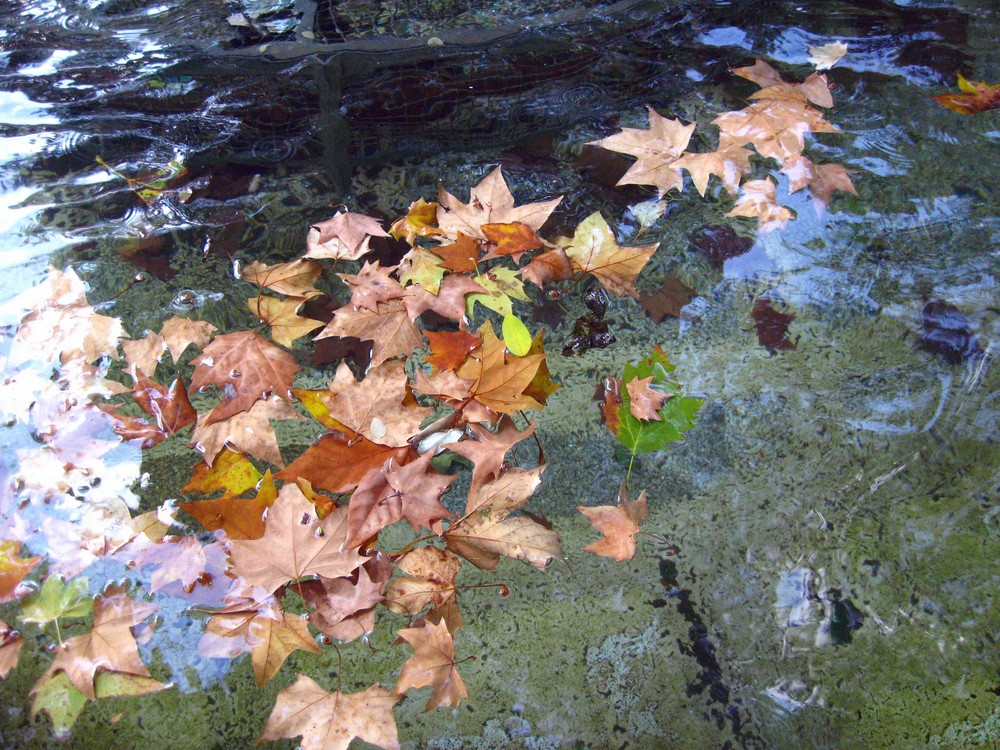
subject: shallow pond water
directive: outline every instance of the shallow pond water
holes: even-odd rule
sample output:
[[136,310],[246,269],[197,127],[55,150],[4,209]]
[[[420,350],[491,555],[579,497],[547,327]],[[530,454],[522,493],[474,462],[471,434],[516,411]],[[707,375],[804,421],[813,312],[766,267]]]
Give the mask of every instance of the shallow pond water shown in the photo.
[[[0,537],[47,559],[26,578],[36,588],[47,571],[85,579],[93,595],[109,581],[128,580],[130,595],[156,604],[156,629],[138,647],[143,662],[173,690],[87,703],[64,745],[74,747],[242,748],[258,739],[279,692],[305,673],[328,689],[362,690],[376,681],[391,688],[407,654],[391,642],[406,619],[380,610],[373,637],[319,653],[294,652],[274,679],[258,689],[249,660],[198,655],[206,609],[222,603],[211,585],[151,592],[151,572],[77,542],[95,524],[146,512],[178,499],[200,457],[184,434],[145,452],[124,444],[102,454],[100,480],[73,470],[65,456],[90,450],[94,428],[83,418],[55,442],[38,424],[61,407],[51,388],[52,362],[32,362],[13,341],[52,264],[82,277],[89,302],[136,338],[175,314],[236,332],[258,323],[244,302],[254,291],[234,278],[234,264],[289,262],[303,255],[306,229],[343,206],[391,223],[417,198],[435,199],[439,183],[460,199],[499,163],[519,204],[565,195],[543,235],[565,234],[600,209],[623,244],[660,243],[636,284],[644,298],[672,278],[692,290],[687,302],[658,322],[631,297],[612,298],[604,318],[617,343],[572,357],[560,354],[585,306],[585,283],[554,301],[540,294],[519,310],[530,329],[545,328],[551,377],[562,386],[532,418],[549,468],[528,507],[559,531],[566,558],[541,571],[506,559],[497,572],[463,571],[461,585],[505,583],[508,597],[491,588],[463,589],[457,660],[470,695],[459,707],[423,713],[424,689],[395,708],[403,747],[480,748],[987,748],[1000,742],[997,668],[998,436],[997,382],[1000,110],[960,116],[929,98],[956,88],[956,77],[1000,83],[999,14],[993,0],[926,1],[522,3],[420,2],[405,12],[386,2],[36,2],[0,4],[0,354],[4,359]],[[671,195],[661,217],[639,229],[654,189],[613,185],[632,159],[583,144],[647,124],[647,108],[699,124],[700,150],[713,148],[713,117],[745,106],[755,88],[729,71],[760,57],[797,82],[812,72],[807,48],[840,40],[849,51],[827,74],[834,102],[826,117],[841,130],[806,138],[812,159],[846,165],[858,195],[838,191],[825,207],[761,160],[795,218],[777,231],[758,232],[755,220],[726,218],[733,202],[715,182],[703,199],[691,185]],[[632,491],[647,490],[650,511],[635,558],[619,563],[581,551],[599,537],[575,507],[611,504],[627,471],[594,401],[595,386],[659,344],[676,366],[674,377],[705,403],[685,440],[640,457],[630,471]],[[45,713],[33,721],[29,691],[50,664],[54,630],[20,621],[22,601],[12,594],[0,617],[24,637],[19,663],[1,684],[0,746],[59,747]],[[293,346],[300,388],[323,388],[337,363],[306,337]],[[324,428],[306,420],[274,423],[286,462],[303,452]],[[122,176],[153,178],[174,159],[185,166],[143,201]],[[397,550],[412,537],[389,530],[379,544]],[[512,460],[530,466],[539,452],[520,443]],[[196,533],[199,525],[182,514],[172,532]],[[347,293],[330,278],[324,288],[342,305]]]

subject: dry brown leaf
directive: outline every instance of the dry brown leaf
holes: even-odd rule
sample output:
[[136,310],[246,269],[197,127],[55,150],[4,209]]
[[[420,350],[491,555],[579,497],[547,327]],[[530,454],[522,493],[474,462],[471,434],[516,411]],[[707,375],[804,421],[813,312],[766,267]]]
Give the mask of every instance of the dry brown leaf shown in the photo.
[[458,706],[468,695],[465,685],[455,666],[453,635],[443,621],[436,624],[425,622],[422,627],[397,630],[399,636],[413,647],[415,653],[405,662],[394,690],[400,694],[411,688],[432,686],[432,692],[424,710],[429,711],[441,705]]

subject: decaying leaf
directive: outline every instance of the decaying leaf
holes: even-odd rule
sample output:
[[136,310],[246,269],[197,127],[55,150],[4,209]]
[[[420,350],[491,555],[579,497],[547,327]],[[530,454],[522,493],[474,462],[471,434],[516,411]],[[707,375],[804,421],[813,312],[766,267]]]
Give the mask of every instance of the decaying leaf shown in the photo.
[[623,482],[619,490],[618,505],[589,507],[577,506],[596,530],[603,534],[603,538],[587,546],[583,550],[619,561],[631,559],[636,552],[635,534],[640,531],[639,526],[648,516],[646,492],[642,491],[636,500],[631,500],[626,486]]
[[425,621],[422,627],[398,630],[399,637],[408,642],[414,649],[414,653],[404,665],[396,684],[395,690],[398,694],[415,687],[433,686],[433,690],[424,710],[429,711],[441,705],[458,706],[463,699],[467,698],[467,689],[455,666],[453,636],[444,622],[434,624]]
[[958,87],[964,93],[958,94],[950,93],[934,96],[933,100],[960,114],[974,114],[1000,107],[1000,84],[990,85],[984,81],[978,82],[973,82],[966,79],[959,73],[957,77]]

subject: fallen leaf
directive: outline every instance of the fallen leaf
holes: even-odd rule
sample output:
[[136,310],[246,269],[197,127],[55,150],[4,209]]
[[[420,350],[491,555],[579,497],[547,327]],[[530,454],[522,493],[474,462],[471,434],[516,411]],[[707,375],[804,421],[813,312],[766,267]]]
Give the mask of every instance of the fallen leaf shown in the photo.
[[1000,84],[992,85],[985,82],[973,82],[966,79],[959,73],[957,77],[959,89],[964,93],[960,94],[948,93],[932,97],[933,100],[960,114],[974,114],[1000,107]]
[[181,378],[176,378],[167,389],[138,372],[132,394],[136,404],[155,419],[157,428],[167,436],[171,436],[195,421],[196,413],[189,400],[187,390]]
[[129,372],[135,379],[140,372],[149,375],[153,375],[160,358],[167,350],[167,343],[160,334],[149,333],[139,340],[122,340],[121,345],[124,352],[126,361],[129,366]]
[[651,387],[653,375],[643,378],[636,377],[626,382],[626,387],[629,397],[629,408],[632,415],[638,419],[646,420],[663,421],[658,413],[667,399],[671,398],[673,394],[655,390]]
[[309,622],[320,631],[343,642],[351,642],[371,631],[374,624],[374,607],[382,601],[386,580],[373,580],[366,566],[361,566],[352,576],[333,579],[321,578],[301,584],[300,590],[304,600],[314,611],[309,614]]
[[[400,614],[416,615],[429,606],[438,609],[455,600],[457,592],[455,579],[461,567],[461,559],[449,550],[426,545],[410,551],[396,561],[396,565],[406,575],[393,578],[385,594],[385,604],[391,610]],[[451,622],[448,627],[455,633],[461,626],[460,616],[458,622]],[[452,610],[458,612],[457,607]]]
[[357,260],[368,251],[367,237],[386,237],[391,236],[384,231],[378,221],[372,217],[349,212],[342,212],[329,219],[311,226],[306,238],[307,252],[305,258]]
[[445,331],[423,331],[429,343],[430,353],[424,360],[436,370],[455,370],[464,362],[468,355],[482,343],[479,337],[463,329],[455,332]]
[[242,280],[258,285],[262,291],[265,288],[286,296],[307,299],[322,293],[313,286],[324,270],[319,263],[301,258],[288,263],[282,263],[269,266],[256,260],[242,270],[241,276]]
[[707,226],[690,236],[689,240],[692,245],[710,259],[716,261],[724,261],[744,254],[750,250],[755,240],[751,237],[745,237],[737,234],[733,227],[728,224],[717,225]]
[[701,196],[705,196],[710,177],[715,174],[720,180],[725,190],[733,197],[737,194],[741,180],[750,170],[749,160],[751,155],[750,151],[729,141],[715,151],[705,153],[685,152],[673,164],[674,169],[687,169],[696,188]]
[[648,110],[649,130],[623,128],[621,132],[587,144],[634,156],[638,159],[618,181],[617,185],[637,184],[655,186],[661,196],[673,189],[681,191],[683,187],[683,179],[680,171],[675,164],[687,147],[697,123],[683,125],[679,120],[664,118],[649,106]]
[[276,395],[272,395],[266,400],[258,401],[252,405],[248,411],[236,414],[222,421],[211,422],[199,420],[191,436],[193,447],[203,454],[206,463],[213,464],[217,455],[227,446],[242,451],[279,467],[284,465],[276,436],[270,420],[301,419],[301,415]]
[[538,231],[561,200],[561,196],[555,199],[514,207],[514,199],[502,175],[501,168],[497,167],[487,175],[471,190],[469,204],[464,204],[441,187],[439,191],[439,203],[437,213],[438,226],[448,236],[455,239],[459,232],[481,240],[487,239],[481,228],[483,224],[500,223],[521,223],[533,230]]
[[197,466],[190,480],[182,489],[183,493],[198,492],[205,494],[213,494],[219,491],[224,492],[220,499],[226,499],[240,495],[256,486],[263,476],[241,451],[227,449],[219,452],[212,464],[203,462]]
[[640,300],[640,304],[649,316],[655,323],[659,323],[668,316],[676,318],[681,317],[681,310],[695,295],[694,290],[688,287],[672,274],[668,274],[664,279],[659,289],[650,295],[643,295]]
[[477,270],[477,263],[481,256],[480,241],[459,231],[456,239],[453,243],[432,246],[429,250],[442,259],[444,268],[457,273],[467,273]]
[[408,380],[402,361],[392,360],[373,367],[362,382],[356,381],[350,369],[343,363],[338,367],[334,380],[328,384],[330,395],[324,399],[332,417],[349,429],[376,443],[393,447],[407,446],[409,438],[419,432],[421,423],[431,412],[431,408],[406,405],[408,390]]
[[271,327],[271,337],[278,344],[291,348],[295,340],[324,325],[324,322],[297,315],[298,310],[307,300],[303,297],[291,297],[280,299],[270,296],[258,296],[247,300],[247,304],[252,313],[263,323]]
[[502,416],[495,431],[476,424],[469,424],[466,429],[466,437],[460,441],[446,444],[443,447],[471,461],[474,465],[471,483],[476,486],[490,479],[495,479],[499,477],[508,451],[517,443],[531,436],[534,431],[534,425],[530,424],[526,430],[518,430],[509,416]]
[[776,197],[776,185],[770,178],[743,183],[740,197],[733,209],[725,215],[732,217],[742,217],[758,218],[758,231],[765,232],[782,227],[788,221],[794,218],[793,213],[787,208],[779,204]]
[[425,622],[422,627],[401,629],[396,633],[413,647],[414,653],[404,664],[395,687],[396,693],[402,693],[411,688],[432,686],[432,691],[424,710],[429,711],[441,705],[458,706],[462,700],[468,697],[465,685],[455,666],[453,636],[444,622],[433,624]]
[[[265,512],[273,503],[278,494],[269,470],[259,481],[259,490],[253,499],[241,499],[227,495],[217,499],[194,502],[177,503],[181,508],[195,518],[208,531],[223,529],[230,540],[247,540],[258,539],[263,536],[265,529]],[[243,456],[235,452],[225,451],[237,456]]]
[[21,649],[23,645],[23,640],[16,630],[12,629],[2,620],[0,620],[0,679],[5,679],[12,669],[16,667]]
[[394,222],[389,233],[396,239],[404,239],[412,246],[417,236],[423,237],[441,235],[442,231],[437,225],[437,218],[438,204],[434,202],[428,202],[421,198],[411,204],[406,215]]
[[477,401],[495,412],[509,414],[516,410],[528,408],[542,408],[540,404],[532,397],[524,393],[544,359],[544,355],[533,354],[522,357],[511,356],[509,360],[505,355],[506,348],[493,331],[492,326],[488,321],[478,330],[483,345],[475,350],[456,372],[459,378],[475,379],[469,393]]
[[833,67],[848,51],[848,45],[841,41],[837,41],[826,45],[808,47],[809,56],[808,60],[815,66],[817,70],[825,70]]
[[212,334],[217,330],[215,326],[205,321],[195,321],[175,316],[166,320],[161,327],[160,335],[166,343],[168,349],[174,362],[177,363],[183,353],[190,344],[199,349],[204,348],[211,339]]
[[636,278],[658,247],[659,243],[633,247],[623,247],[618,245],[613,232],[599,212],[595,212],[577,226],[573,237],[564,249],[577,272],[589,273],[595,276],[605,289],[616,295],[627,295],[638,298],[634,285]]
[[333,319],[315,338],[318,340],[334,336],[353,337],[373,342],[371,364],[376,367],[389,359],[402,355],[408,356],[424,342],[420,330],[414,326],[403,303],[397,299],[378,305],[377,311],[361,309],[357,310],[346,307],[337,310]]
[[67,583],[62,576],[51,574],[46,577],[39,591],[23,602],[20,621],[43,624],[67,617],[87,617],[93,610],[94,599],[89,592],[89,581],[85,578],[75,578]]
[[[404,256],[400,263],[399,278],[403,286],[414,284],[418,285],[432,294],[438,294],[440,290],[440,285],[446,273],[446,268],[440,257],[434,253],[423,248],[416,247]],[[401,293],[399,297],[406,296]]]
[[602,539],[587,546],[583,550],[619,561],[630,559],[634,556],[636,549],[634,535],[640,531],[639,526],[648,516],[646,493],[644,489],[634,502],[630,498],[624,482],[619,491],[618,506],[599,506],[593,507],[577,506],[595,529],[604,535]]
[[309,631],[307,622],[296,615],[288,616],[275,598],[271,597],[264,602],[241,610],[228,610],[214,614],[208,621],[198,647],[199,655],[205,657],[230,658],[249,652],[257,685],[261,687],[275,676],[292,651],[301,650],[317,654],[321,652]]
[[387,750],[399,750],[397,731],[392,709],[401,697],[375,685],[362,692],[353,694],[325,691],[309,677],[298,673],[295,684],[280,691],[259,742],[302,736],[300,747],[304,750],[346,750],[354,737]]
[[752,103],[741,110],[725,112],[716,117],[712,122],[720,128],[720,149],[729,149],[750,144],[764,157],[773,158],[780,163],[799,157],[805,146],[805,134],[820,132],[839,132],[838,128],[825,121],[822,113],[800,100],[764,99]]
[[[292,382],[296,372],[300,369],[291,354],[252,331],[239,332],[217,336],[194,362],[195,370],[191,385],[191,389],[199,389],[207,385],[216,385],[226,394],[233,393],[232,397],[225,400],[208,414],[204,420],[206,426],[225,420],[239,413],[248,411],[255,403],[273,393],[290,402]],[[199,428],[203,420],[199,419]]]
[[753,66],[732,69],[733,73],[756,83],[763,88],[749,98],[756,99],[789,100],[812,103],[825,108],[831,107],[833,103],[826,77],[818,73],[812,73],[802,83],[785,81],[776,70],[763,60],[756,59]]
[[355,550],[344,548],[347,535],[347,508],[337,508],[321,521],[315,510],[296,485],[286,484],[281,489],[277,499],[268,511],[264,536],[257,540],[232,541],[231,554],[235,573],[254,586],[260,586],[268,595],[284,584],[312,575],[320,575],[331,578],[347,575],[364,562],[364,558]]
[[283,480],[308,479],[314,487],[336,493],[351,491],[370,470],[381,466],[390,458],[400,462],[405,461],[410,448],[385,446],[371,441],[362,436],[348,437],[341,434],[323,435],[300,456],[275,476]]
[[31,588],[22,585],[23,580],[41,561],[41,556],[21,557],[21,541],[3,540],[0,544],[0,603],[9,602],[22,597],[32,592]]
[[770,299],[763,297],[758,297],[754,302],[751,313],[755,323],[755,327],[759,344],[770,351],[795,349],[796,345],[788,336],[788,326],[796,316],[791,313],[782,313],[774,308]]
[[337,274],[348,286],[351,290],[351,306],[377,312],[378,304],[405,297],[405,292],[401,284],[389,275],[396,267],[384,267],[379,264],[373,264],[365,262],[357,274]]
[[513,222],[509,223],[489,223],[481,225],[481,230],[488,240],[496,245],[495,250],[483,257],[488,258],[511,255],[516,262],[522,253],[543,247],[544,243],[532,228],[520,222]]

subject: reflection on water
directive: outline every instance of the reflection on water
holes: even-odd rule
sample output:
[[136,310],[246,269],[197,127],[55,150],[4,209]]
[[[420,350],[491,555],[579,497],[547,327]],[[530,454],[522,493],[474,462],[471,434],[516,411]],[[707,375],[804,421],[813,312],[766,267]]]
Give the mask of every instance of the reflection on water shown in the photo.
[[[419,715],[421,700],[403,704],[404,739],[434,747],[804,747],[987,747],[996,742],[997,395],[997,175],[1000,159],[997,112],[961,117],[929,100],[964,76],[1000,82],[994,3],[827,2],[821,13],[794,2],[489,4],[495,14],[531,15],[515,32],[477,3],[416,3],[410,16],[383,3],[115,2],[28,2],[0,12],[0,353],[4,358],[1,503],[8,512],[0,539],[20,539],[56,573],[86,575],[94,592],[105,578],[149,577],[103,554],[128,542],[139,512],[169,513],[197,457],[193,449],[146,454],[121,443],[84,403],[108,392],[106,362],[78,372],[45,355],[46,336],[19,351],[13,335],[27,311],[44,318],[48,263],[79,273],[88,313],[118,317],[135,340],[178,312],[229,329],[254,325],[232,273],[233,261],[283,262],[302,255],[305,229],[341,204],[392,221],[418,197],[434,199],[439,181],[459,194],[501,161],[520,203],[564,194],[553,235],[600,209],[629,243],[650,190],[612,187],[631,160],[582,147],[623,127],[645,127],[646,107],[699,124],[700,150],[712,149],[716,114],[744,106],[753,90],[727,71],[762,56],[799,80],[809,71],[807,46],[845,40],[850,53],[829,72],[835,103],[828,117],[843,133],[814,137],[809,154],[850,166],[858,197],[840,193],[824,208],[780,178],[779,197],[798,216],[782,230],[756,234],[753,221],[721,233],[729,200],[719,188],[704,201],[689,187],[642,230],[641,242],[662,243],[638,284],[649,295],[671,274],[696,294],[679,315],[656,324],[631,300],[614,300],[604,317],[619,343],[572,359],[551,355],[552,375],[564,385],[536,421],[549,463],[540,508],[562,534],[570,565],[539,574],[501,568],[512,595],[501,602],[470,591],[464,649],[471,708]],[[653,344],[663,345],[686,388],[709,402],[684,444],[641,460],[634,481],[649,490],[651,518],[644,526],[679,548],[675,557],[645,538],[635,560],[618,566],[579,553],[594,538],[572,506],[608,503],[623,475],[591,399],[595,382]],[[178,747],[249,746],[260,733],[275,691],[262,696],[240,668],[192,653],[202,622],[179,595],[159,594],[161,625],[142,656],[185,691],[87,706],[74,747],[114,727],[130,745],[167,739]],[[48,745],[47,725],[29,723],[26,694],[49,658],[36,652],[2,684],[12,719],[0,732],[5,747]],[[557,353],[586,309],[581,294],[538,303],[535,311]],[[763,300],[788,330],[768,347],[757,324]],[[344,648],[344,679],[360,679],[367,655]],[[189,730],[190,745],[176,738],[176,715],[210,716]],[[174,158],[188,168],[140,196]],[[291,431],[280,435],[290,451],[300,451],[316,437]],[[295,670],[316,675],[317,663],[302,659],[277,678],[285,688]],[[322,388],[331,373],[316,367],[302,381]],[[391,645],[379,641],[373,660],[388,663]],[[398,36],[388,48],[370,41],[389,30]],[[299,345],[303,365],[315,347]]]

